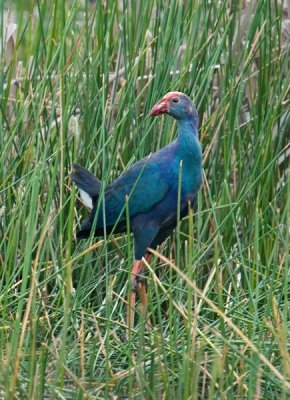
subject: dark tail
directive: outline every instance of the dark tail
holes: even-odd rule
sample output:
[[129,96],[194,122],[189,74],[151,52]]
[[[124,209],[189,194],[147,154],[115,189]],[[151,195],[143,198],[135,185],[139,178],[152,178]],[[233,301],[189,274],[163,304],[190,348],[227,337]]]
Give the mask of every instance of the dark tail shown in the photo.
[[79,188],[89,195],[93,200],[95,200],[99,194],[101,185],[101,181],[98,179],[91,173],[87,170],[81,166],[77,164],[72,164],[73,171],[70,175],[70,176],[72,180],[76,185]]
[[[81,166],[77,164],[72,164],[72,173],[69,175],[72,180],[80,190],[80,194],[82,199],[84,203],[88,208],[92,209],[97,200],[100,190],[101,185],[101,181],[98,179],[91,173],[87,170]],[[84,221],[81,226],[81,230],[77,234],[77,238],[86,238],[90,236],[91,226],[91,219],[90,217]]]

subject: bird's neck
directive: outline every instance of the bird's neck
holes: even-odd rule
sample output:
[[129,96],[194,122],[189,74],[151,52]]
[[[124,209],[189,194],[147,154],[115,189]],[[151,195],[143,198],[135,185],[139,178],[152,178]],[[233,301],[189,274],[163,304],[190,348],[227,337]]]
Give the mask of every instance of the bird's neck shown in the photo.
[[189,117],[185,119],[181,119],[177,121],[178,125],[178,129],[179,133],[178,138],[180,149],[185,151],[187,150],[192,151],[196,148],[200,148],[198,137],[198,119],[193,116],[187,116]]
[[202,152],[198,137],[198,118],[189,117],[189,118],[178,121],[178,127],[179,133],[177,141],[177,162],[182,162],[182,191],[188,195],[190,195],[189,199],[192,199],[193,194],[196,194],[201,182],[202,172]]

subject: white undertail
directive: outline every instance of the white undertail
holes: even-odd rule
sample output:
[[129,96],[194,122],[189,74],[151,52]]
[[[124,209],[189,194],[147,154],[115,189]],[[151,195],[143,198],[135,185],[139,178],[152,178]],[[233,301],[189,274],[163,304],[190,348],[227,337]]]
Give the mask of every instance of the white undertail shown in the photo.
[[82,200],[86,207],[88,207],[90,209],[94,208],[93,207],[92,197],[87,193],[84,190],[80,189],[80,196]]

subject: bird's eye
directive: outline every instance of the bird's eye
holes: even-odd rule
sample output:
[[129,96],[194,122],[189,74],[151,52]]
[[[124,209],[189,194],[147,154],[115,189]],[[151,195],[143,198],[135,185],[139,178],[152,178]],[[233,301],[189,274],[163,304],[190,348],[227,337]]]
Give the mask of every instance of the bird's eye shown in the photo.
[[172,102],[177,103],[179,102],[179,99],[178,98],[174,98],[173,97]]

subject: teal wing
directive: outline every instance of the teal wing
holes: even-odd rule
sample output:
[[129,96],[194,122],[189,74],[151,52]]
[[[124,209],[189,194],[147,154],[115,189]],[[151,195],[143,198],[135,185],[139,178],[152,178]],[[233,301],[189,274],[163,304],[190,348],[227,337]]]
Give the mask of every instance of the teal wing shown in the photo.
[[[146,159],[140,161],[122,175],[107,188],[105,195],[106,226],[111,226],[115,224],[117,220],[121,221],[126,219],[126,214],[125,209],[126,199],[128,196],[129,214],[131,218],[141,213],[145,213],[150,210],[166,196],[169,188],[169,184],[164,178],[164,174],[162,174],[162,166],[158,163],[149,163]],[[102,206],[100,209],[97,226],[100,227],[103,225],[103,217]]]

